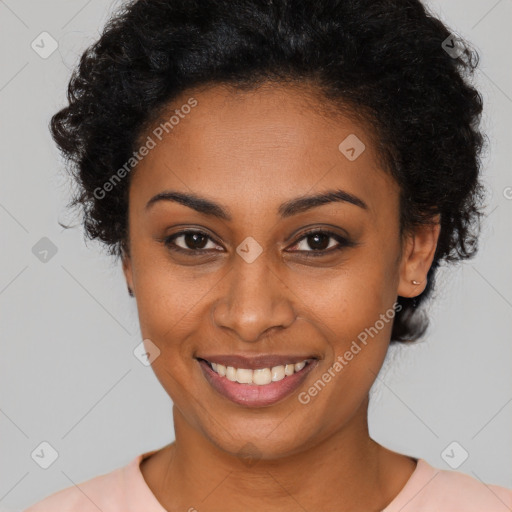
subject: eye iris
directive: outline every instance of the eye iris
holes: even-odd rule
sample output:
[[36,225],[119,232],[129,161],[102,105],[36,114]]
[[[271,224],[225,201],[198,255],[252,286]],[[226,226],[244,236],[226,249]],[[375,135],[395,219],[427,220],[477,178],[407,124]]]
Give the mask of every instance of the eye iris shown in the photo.
[[[207,242],[207,237],[199,233],[188,232],[184,236],[185,244],[191,249],[203,249]],[[198,243],[198,239],[200,240]]]
[[[315,234],[308,235],[308,242],[311,248],[319,250],[323,250],[327,248],[329,244],[329,242],[330,236],[323,234],[319,233],[315,233]],[[320,242],[317,240],[321,239],[321,241]],[[314,240],[312,244],[311,240]]]

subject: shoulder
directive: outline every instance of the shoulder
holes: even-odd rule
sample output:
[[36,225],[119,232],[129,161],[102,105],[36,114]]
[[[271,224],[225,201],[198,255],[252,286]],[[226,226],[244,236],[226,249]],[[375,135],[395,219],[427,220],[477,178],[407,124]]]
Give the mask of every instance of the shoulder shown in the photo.
[[105,508],[107,496],[112,504],[118,502],[120,498],[119,494],[122,487],[121,476],[121,470],[118,469],[109,473],[100,475],[88,480],[61,490],[50,495],[25,510],[25,512],[68,512],[72,510],[74,512],[97,512],[100,510],[116,511],[120,508]]
[[153,452],[149,452],[136,457],[127,465],[56,492],[29,507],[23,512],[97,512],[101,510],[105,512],[128,512],[136,501],[140,503],[147,497],[147,489],[141,479],[139,467],[141,460]]
[[469,511],[504,512],[512,509],[512,490],[496,485],[485,483],[477,478],[461,472],[435,469],[436,473],[436,477],[432,480],[432,486],[433,492],[439,496],[447,506],[455,505]]
[[434,509],[438,512],[506,512],[512,510],[512,489],[485,483],[477,478],[461,472],[436,468],[427,463],[424,459],[419,459],[416,470],[396,500],[390,504],[394,507],[384,509],[388,512],[395,512],[395,506],[399,505],[398,509],[402,512],[430,512]]

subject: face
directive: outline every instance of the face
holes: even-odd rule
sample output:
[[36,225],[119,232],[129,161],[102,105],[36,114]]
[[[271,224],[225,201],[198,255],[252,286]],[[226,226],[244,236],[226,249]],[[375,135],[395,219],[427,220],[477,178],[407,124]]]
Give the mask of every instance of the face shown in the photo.
[[[425,287],[410,284],[411,280],[423,281],[431,263],[438,233],[434,230],[417,231],[401,243],[399,225],[399,189],[395,181],[379,167],[378,158],[365,127],[342,116],[325,116],[304,89],[270,85],[251,92],[237,92],[219,87],[190,91],[174,102],[166,119],[179,110],[169,134],[155,126],[141,137],[144,142],[149,135],[156,144],[134,170],[129,195],[129,227],[130,253],[123,261],[124,274],[136,297],[142,335],[150,354],[160,352],[152,364],[155,374],[171,398],[184,425],[216,447],[234,454],[251,442],[263,458],[275,458],[311,448],[333,434],[365,420],[368,393],[383,362],[388,347],[397,295],[415,296]],[[215,372],[205,361],[220,364]],[[222,376],[222,366],[235,368]],[[305,368],[292,364],[306,360]],[[307,200],[316,195],[324,199]]]

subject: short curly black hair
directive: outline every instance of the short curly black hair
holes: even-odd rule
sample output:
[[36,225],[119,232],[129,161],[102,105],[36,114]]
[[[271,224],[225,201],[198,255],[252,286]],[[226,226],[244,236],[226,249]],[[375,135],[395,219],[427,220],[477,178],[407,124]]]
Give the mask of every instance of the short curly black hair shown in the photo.
[[440,214],[441,232],[426,289],[415,299],[399,297],[390,341],[414,341],[423,335],[429,323],[420,304],[432,293],[436,270],[442,261],[451,262],[472,257],[476,252],[485,192],[480,181],[481,154],[485,139],[479,129],[483,100],[469,80],[480,59],[477,52],[464,40],[456,36],[418,0],[138,0],[125,3],[109,20],[99,40],[84,52],[68,86],[68,105],[51,118],[50,129],[77,187],[69,206],[81,208],[86,237],[102,241],[111,255],[128,254],[127,210],[130,175],[115,186],[104,201],[95,193],[132,155],[149,120],[156,119],[177,96],[196,86],[222,85],[250,89],[267,82],[304,84],[313,83],[330,105],[361,117],[376,135],[375,144],[384,166],[401,187],[400,212],[402,234]]

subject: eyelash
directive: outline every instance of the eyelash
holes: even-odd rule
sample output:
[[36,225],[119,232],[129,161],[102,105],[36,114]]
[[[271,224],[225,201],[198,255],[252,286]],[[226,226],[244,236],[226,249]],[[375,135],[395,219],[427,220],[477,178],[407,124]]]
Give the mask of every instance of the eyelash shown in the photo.
[[[310,257],[319,257],[328,255],[334,252],[348,247],[352,247],[356,245],[355,243],[347,239],[336,233],[326,230],[317,229],[305,232],[293,245],[294,246],[303,240],[313,235],[318,234],[326,235],[330,238],[335,239],[339,245],[326,250],[296,251],[300,253],[306,253]],[[190,256],[201,255],[211,253],[212,249],[184,249],[178,246],[173,241],[181,236],[193,233],[199,234],[207,237],[207,238],[215,243],[218,243],[206,233],[201,231],[191,230],[184,230],[164,238],[160,240],[169,250],[186,254]]]

